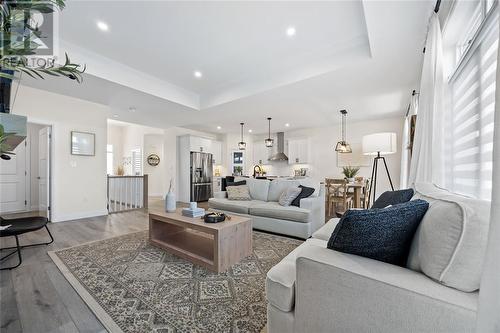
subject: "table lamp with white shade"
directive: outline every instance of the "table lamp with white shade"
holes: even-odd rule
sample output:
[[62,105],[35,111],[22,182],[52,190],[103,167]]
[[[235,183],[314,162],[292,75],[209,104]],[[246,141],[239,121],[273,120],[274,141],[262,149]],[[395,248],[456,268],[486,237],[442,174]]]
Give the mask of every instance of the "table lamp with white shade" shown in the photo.
[[[377,179],[378,161],[382,160],[393,192],[394,188],[386,162],[385,157],[380,155],[387,155],[397,153],[397,137],[396,133],[386,132],[383,133],[377,133],[363,136],[362,143],[363,154],[368,155],[374,155],[370,187],[370,190],[368,198],[368,207],[371,199],[375,200]],[[373,190],[373,197],[372,193]]]

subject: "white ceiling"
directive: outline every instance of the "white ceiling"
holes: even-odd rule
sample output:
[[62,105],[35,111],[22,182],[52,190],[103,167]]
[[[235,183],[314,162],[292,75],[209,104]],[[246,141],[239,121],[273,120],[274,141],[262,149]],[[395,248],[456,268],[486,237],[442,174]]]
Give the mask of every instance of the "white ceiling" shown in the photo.
[[[266,116],[272,116],[274,130],[282,130],[287,122],[293,128],[329,125],[338,122],[338,109],[348,109],[351,121],[403,114],[409,99],[410,91],[418,87],[426,28],[435,1],[409,1],[252,2],[98,1],[71,1],[61,15],[60,28],[64,46],[75,45],[79,49],[77,60],[86,62],[89,68],[83,85],[69,84],[64,79],[33,82],[26,79],[25,84],[109,105],[121,120],[159,127],[182,126],[216,133],[216,126],[222,126],[224,132],[237,131],[242,120],[258,134],[267,131]],[[102,32],[95,27],[99,19],[109,24],[109,32]],[[296,27],[297,33],[292,39],[284,33],[289,25]],[[203,79],[194,79],[193,70],[203,71]],[[137,107],[136,113],[127,112],[129,106]]]
[[[194,92],[201,96],[202,105],[207,103],[211,105],[230,100],[227,96],[241,97],[271,84],[275,87],[318,72],[317,64],[321,63],[320,72],[335,66],[337,57],[354,49],[368,57],[367,47],[368,43],[361,1],[315,2],[233,2],[109,1],[74,1],[69,3],[61,18],[61,39],[82,45],[87,49]],[[95,28],[97,19],[108,23],[109,31],[105,34]],[[292,38],[286,37],[286,28],[291,25],[296,28],[297,34]],[[196,70],[203,72],[203,79],[195,79],[192,74]]]

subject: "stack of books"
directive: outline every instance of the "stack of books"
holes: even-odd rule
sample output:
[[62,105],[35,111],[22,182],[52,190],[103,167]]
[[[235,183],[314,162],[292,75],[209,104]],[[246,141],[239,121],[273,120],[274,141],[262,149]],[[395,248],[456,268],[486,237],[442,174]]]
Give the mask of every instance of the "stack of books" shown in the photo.
[[184,208],[182,211],[182,215],[185,216],[194,218],[199,217],[201,217],[205,215],[205,209],[201,208],[189,209],[191,208]]

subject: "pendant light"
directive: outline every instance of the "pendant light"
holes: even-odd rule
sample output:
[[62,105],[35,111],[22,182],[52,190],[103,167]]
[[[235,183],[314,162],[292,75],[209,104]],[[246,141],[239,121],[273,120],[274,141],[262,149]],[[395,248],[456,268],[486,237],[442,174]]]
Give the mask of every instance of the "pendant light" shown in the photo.
[[246,142],[243,141],[243,131],[244,123],[240,123],[241,127],[241,140],[238,144],[238,145],[239,150],[245,150],[246,148]]
[[274,140],[271,138],[270,127],[270,123],[272,118],[267,118],[267,119],[269,123],[268,132],[268,137],[269,138],[265,139],[265,144],[267,148],[273,147]]
[[347,111],[345,110],[340,110],[341,116],[341,141],[337,142],[335,149],[338,153],[352,153],[352,151],[351,146],[347,143],[346,138],[346,121]]

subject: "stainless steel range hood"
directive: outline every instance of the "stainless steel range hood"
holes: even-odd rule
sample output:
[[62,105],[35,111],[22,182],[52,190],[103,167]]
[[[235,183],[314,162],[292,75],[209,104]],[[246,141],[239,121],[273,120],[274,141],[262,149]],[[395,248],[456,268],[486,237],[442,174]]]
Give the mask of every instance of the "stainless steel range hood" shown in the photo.
[[276,154],[269,158],[269,161],[288,161],[288,158],[284,152],[284,132],[278,132],[277,135],[277,147],[278,151]]

